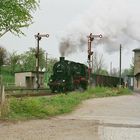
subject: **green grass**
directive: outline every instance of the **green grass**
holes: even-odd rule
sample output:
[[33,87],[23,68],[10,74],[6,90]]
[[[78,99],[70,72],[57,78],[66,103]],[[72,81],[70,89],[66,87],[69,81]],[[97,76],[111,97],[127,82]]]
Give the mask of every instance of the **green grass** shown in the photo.
[[75,107],[83,101],[83,100],[91,98],[103,97],[116,96],[121,95],[125,95],[132,94],[130,93],[132,92],[127,89],[121,89],[115,88],[113,89],[109,88],[105,88],[97,87],[95,88],[90,88],[86,91],[82,93],[83,92],[73,92],[69,94],[65,95],[66,94],[58,94],[57,96],[49,97],[28,97],[19,99],[13,98],[8,100],[8,106],[7,113],[4,117],[5,119],[14,120],[24,120],[29,119],[46,118],[48,117],[66,113],[70,112],[75,109]]
[[11,73],[9,69],[11,68],[4,66],[6,67],[2,67],[1,76],[2,74],[3,84],[7,85],[5,84],[9,83],[14,83],[14,74]]

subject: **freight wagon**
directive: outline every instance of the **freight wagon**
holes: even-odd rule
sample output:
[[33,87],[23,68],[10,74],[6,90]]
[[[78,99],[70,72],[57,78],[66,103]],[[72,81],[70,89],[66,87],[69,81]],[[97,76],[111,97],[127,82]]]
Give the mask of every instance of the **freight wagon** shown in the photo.
[[[108,76],[95,74],[91,74],[91,83],[96,86],[112,87],[117,87],[120,83],[120,78],[118,77]],[[123,83],[123,78],[121,78],[121,85],[123,85],[124,81]]]

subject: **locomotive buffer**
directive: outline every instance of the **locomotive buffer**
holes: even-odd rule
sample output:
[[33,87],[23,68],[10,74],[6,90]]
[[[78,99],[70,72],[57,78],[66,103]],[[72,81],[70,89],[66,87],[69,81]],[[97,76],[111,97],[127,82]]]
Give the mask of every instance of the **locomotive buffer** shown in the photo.
[[91,85],[91,73],[92,69],[91,66],[91,62],[94,60],[91,60],[91,56],[93,55],[93,51],[91,51],[91,44],[95,37],[96,38],[102,38],[102,35],[101,34],[97,35],[93,35],[91,32],[90,35],[88,37],[88,63],[89,67],[88,71],[89,81],[89,85]]

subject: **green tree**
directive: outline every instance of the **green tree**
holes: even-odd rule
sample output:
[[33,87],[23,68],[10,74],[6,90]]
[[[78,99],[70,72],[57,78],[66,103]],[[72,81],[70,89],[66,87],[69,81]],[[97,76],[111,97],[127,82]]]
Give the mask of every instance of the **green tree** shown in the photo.
[[48,83],[49,77],[51,76],[53,69],[54,64],[59,61],[55,58],[48,58],[46,64],[47,64],[46,67],[45,79],[45,83]]
[[10,32],[16,35],[24,34],[21,30],[22,27],[27,27],[31,24],[33,23],[33,18],[31,14],[36,10],[38,6],[39,0],[0,0],[0,37],[1,37],[8,32]]
[[130,75],[130,68],[126,69],[125,68],[122,72],[122,77],[125,77],[126,75]]
[[125,77],[127,75],[134,75],[134,58],[132,58],[132,63],[131,63],[129,68],[123,70],[122,75],[122,77]]
[[2,47],[0,47],[0,76],[2,72],[2,66],[7,63],[7,59],[8,55],[7,57],[8,54],[6,49]]
[[[36,56],[35,58],[36,54],[36,49],[34,48],[30,48],[28,52],[27,50],[24,54],[21,55],[21,63],[20,61],[22,69],[25,71],[35,71],[36,69]],[[39,65],[39,69],[42,70],[44,68],[45,68],[46,63],[45,56],[45,50],[44,50],[40,48],[39,51],[39,63],[40,61]]]
[[15,51],[9,54],[9,60],[8,65],[9,63],[11,73],[13,74],[14,72],[19,70],[20,68],[20,60],[21,58],[19,54],[18,55],[16,51]]
[[53,67],[56,62],[57,62],[59,61],[55,58],[49,58],[47,61],[47,72],[51,74],[53,70]]
[[1,47],[0,48],[0,67],[6,63],[7,57],[7,52],[5,48]]
[[104,69],[101,69],[99,74],[104,75],[109,75],[108,71]]
[[132,59],[132,63],[130,65],[130,73],[128,74],[133,75],[134,75],[134,56]]

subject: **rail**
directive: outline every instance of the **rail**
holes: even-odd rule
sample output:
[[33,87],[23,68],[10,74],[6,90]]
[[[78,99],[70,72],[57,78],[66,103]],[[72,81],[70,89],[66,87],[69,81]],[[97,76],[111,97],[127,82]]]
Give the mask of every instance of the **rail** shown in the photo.
[[29,90],[30,91],[37,91],[41,90],[39,91],[47,90],[51,90],[48,88],[41,88],[37,89],[33,88],[7,88],[6,86],[5,91],[20,91],[18,90],[24,91],[22,90],[27,91]]
[[29,88],[5,88],[5,96],[8,97],[17,97],[17,98],[21,97],[25,97],[28,96],[26,97],[41,96],[48,96],[53,95],[56,93],[51,93],[50,89],[48,88],[43,88],[37,89],[31,88],[33,89]]
[[45,96],[53,96],[57,94],[58,93],[53,93],[50,92],[46,93],[38,93],[40,94],[35,93],[31,93],[17,94],[6,94],[6,97],[10,98],[11,97],[21,98],[22,97],[32,97]]

